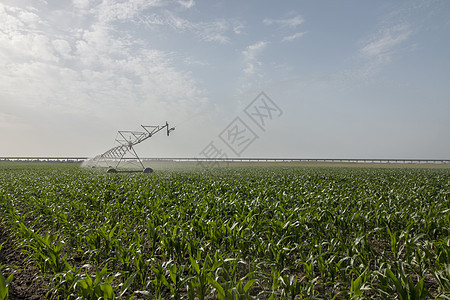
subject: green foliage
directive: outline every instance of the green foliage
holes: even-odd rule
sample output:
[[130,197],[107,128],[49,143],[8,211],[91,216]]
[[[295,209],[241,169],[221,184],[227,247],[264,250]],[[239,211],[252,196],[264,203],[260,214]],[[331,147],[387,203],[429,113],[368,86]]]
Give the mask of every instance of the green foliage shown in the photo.
[[[51,297],[71,299],[130,299],[134,296],[156,299],[206,299],[212,296],[221,299],[311,299],[318,298],[375,299],[396,297],[400,299],[448,298],[450,293],[450,202],[450,171],[446,169],[399,169],[263,167],[218,169],[210,171],[196,170],[161,171],[150,174],[102,174],[72,167],[0,168],[0,223],[13,233],[30,262],[38,266],[42,277],[51,283]],[[12,276],[7,279],[0,275],[0,296],[5,295]]]
[[7,300],[8,298],[9,293],[9,289],[8,287],[11,282],[13,278],[13,274],[12,274],[6,278],[4,276],[1,269],[0,270],[0,300]]

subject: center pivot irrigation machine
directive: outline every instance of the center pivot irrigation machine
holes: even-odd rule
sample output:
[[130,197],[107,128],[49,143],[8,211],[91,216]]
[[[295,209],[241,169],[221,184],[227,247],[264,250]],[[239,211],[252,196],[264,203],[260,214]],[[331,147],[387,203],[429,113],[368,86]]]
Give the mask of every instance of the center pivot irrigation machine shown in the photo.
[[[132,160],[139,163],[140,167],[142,167],[143,173],[149,173],[153,172],[153,168],[145,167],[142,161],[139,157],[134,148],[134,146],[144,141],[165,129],[167,136],[176,128],[172,127],[171,129],[166,121],[165,125],[160,126],[160,125],[155,126],[141,125],[144,131],[118,131],[116,142],[120,144],[93,158],[94,167],[99,164],[106,163],[107,168],[107,173],[130,172],[141,172],[134,170],[119,170],[119,165],[126,160]],[[132,158],[126,158],[127,153]],[[115,164],[115,167],[114,167],[110,164]]]

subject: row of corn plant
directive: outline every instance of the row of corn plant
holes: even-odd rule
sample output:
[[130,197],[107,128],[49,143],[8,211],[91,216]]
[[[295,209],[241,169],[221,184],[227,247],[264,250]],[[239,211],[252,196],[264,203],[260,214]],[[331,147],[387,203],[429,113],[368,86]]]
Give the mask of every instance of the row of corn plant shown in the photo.
[[[12,281],[13,277],[13,274],[12,274],[7,277],[5,277],[5,275],[3,273],[4,266],[0,263],[0,300],[4,300],[8,299],[9,295],[9,285]],[[3,246],[4,245],[0,245],[0,252]]]
[[350,299],[401,299],[448,298],[450,293],[450,262],[449,217],[450,170],[441,169],[311,168],[277,167],[228,168],[213,170],[163,170],[149,176],[141,174],[119,174],[111,175],[65,166],[32,165],[12,168],[0,168],[0,220],[16,238],[16,242],[30,262],[38,267],[50,290],[48,296],[55,298],[106,299],[141,297],[161,299],[206,299],[213,296],[222,299],[301,299],[305,298]]

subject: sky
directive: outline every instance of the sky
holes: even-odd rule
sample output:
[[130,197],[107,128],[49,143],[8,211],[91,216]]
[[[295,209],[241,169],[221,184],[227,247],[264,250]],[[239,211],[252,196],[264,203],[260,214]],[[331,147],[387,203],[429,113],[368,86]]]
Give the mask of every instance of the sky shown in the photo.
[[141,125],[164,125],[166,121],[176,129],[169,137],[160,132],[134,148],[142,157],[260,157],[283,158],[369,158],[450,159],[450,0],[367,1],[352,0],[334,1],[292,1],[108,0],[0,0],[0,156],[96,156],[115,146],[118,129],[142,131]]

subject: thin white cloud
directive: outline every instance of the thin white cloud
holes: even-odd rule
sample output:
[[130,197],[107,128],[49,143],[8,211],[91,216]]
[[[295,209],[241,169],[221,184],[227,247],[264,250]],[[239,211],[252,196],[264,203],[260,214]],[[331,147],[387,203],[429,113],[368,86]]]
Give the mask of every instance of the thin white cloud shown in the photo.
[[213,22],[205,23],[201,23],[197,25],[197,34],[202,40],[214,42],[218,42],[222,44],[230,43],[230,38],[226,34],[230,29],[231,26],[229,22],[223,19],[220,20],[217,20]]
[[384,60],[389,60],[391,54],[397,46],[401,44],[408,39],[411,34],[411,30],[409,26],[405,24],[400,24],[388,28],[384,28],[379,32],[372,38],[361,48],[360,53],[364,56],[368,58],[380,58]]
[[250,45],[242,52],[247,60],[252,60],[254,59],[267,47],[268,43],[269,42],[264,41],[260,41],[251,45]]
[[217,42],[221,44],[226,44],[230,42],[229,33],[233,32],[237,35],[242,27],[233,24],[233,22],[225,19],[218,19],[207,22],[193,22],[179,16],[168,10],[158,13],[156,13],[140,18],[140,21],[148,27],[161,26],[172,28],[174,31],[182,33],[189,32],[202,41],[213,42]]
[[280,19],[273,19],[267,18],[263,20],[263,23],[267,25],[277,25],[289,27],[295,27],[304,23],[304,19],[299,15],[297,15],[295,16],[290,18]]
[[235,24],[233,24],[233,32],[236,34],[240,34],[242,33],[242,29],[246,28],[245,27],[241,22],[235,22]]
[[163,5],[160,0],[129,0],[124,2],[104,1],[100,4],[94,7],[93,9],[96,13],[98,15],[98,19],[103,22],[118,21],[123,21],[132,19],[141,12],[149,8],[158,7]]
[[279,19],[273,19],[267,18],[263,20],[263,23],[268,26],[275,26],[279,29],[281,27],[284,32],[283,33],[284,37],[280,40],[283,42],[290,42],[301,37],[306,33],[304,32],[296,32],[292,33],[292,31],[300,25],[304,23],[304,21],[303,17],[297,14],[297,15],[292,16],[292,14],[291,13],[291,17]]
[[303,36],[307,33],[305,32],[297,32],[297,33],[287,36],[283,37],[282,41],[285,42],[290,42]]
[[78,9],[85,9],[89,8],[90,2],[89,4],[89,0],[72,0],[73,2],[74,7]]
[[177,2],[183,7],[187,9],[189,9],[193,7],[194,5],[195,7],[195,1],[193,0],[183,1],[181,0]]
[[391,62],[394,54],[405,49],[405,44],[412,34],[412,30],[408,24],[403,23],[401,24],[396,24],[388,26],[384,25],[377,33],[365,40],[359,50],[359,56],[363,59],[363,63],[361,67],[352,71],[353,75],[367,82],[373,75],[379,73],[382,67]]
[[253,75],[258,74],[259,70],[259,68],[263,64],[259,61],[258,57],[268,45],[268,42],[264,41],[260,41],[258,42],[248,46],[245,50],[241,51],[244,56],[244,62],[245,66],[243,72],[248,75]]

